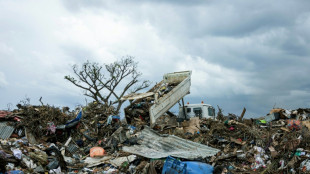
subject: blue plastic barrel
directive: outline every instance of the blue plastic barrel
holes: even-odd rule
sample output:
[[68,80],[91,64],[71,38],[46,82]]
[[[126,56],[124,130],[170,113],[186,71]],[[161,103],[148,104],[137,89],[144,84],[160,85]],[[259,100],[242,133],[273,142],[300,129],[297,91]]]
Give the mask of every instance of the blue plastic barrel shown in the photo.
[[7,174],[24,174],[24,172],[19,170],[10,170],[12,171],[8,171]]
[[187,162],[183,162],[187,164],[187,173],[185,174],[212,174],[213,172],[213,166],[210,165],[205,163],[192,161],[185,161]]
[[193,161],[185,161],[183,162],[172,157],[168,156],[163,167],[162,174],[212,174],[214,169],[213,166],[210,165],[205,163]]

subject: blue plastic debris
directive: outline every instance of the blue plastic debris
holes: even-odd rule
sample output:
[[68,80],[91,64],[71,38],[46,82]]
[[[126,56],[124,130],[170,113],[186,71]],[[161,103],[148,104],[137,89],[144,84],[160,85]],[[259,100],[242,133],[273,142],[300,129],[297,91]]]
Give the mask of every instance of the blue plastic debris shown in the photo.
[[116,116],[112,116],[112,119],[115,119],[120,120],[120,116],[114,115]]
[[12,171],[8,171],[7,174],[24,174],[24,172],[19,170],[10,170]]
[[213,172],[213,166],[210,165],[205,163],[193,161],[188,161],[184,163],[188,164],[187,165],[187,174],[197,174],[195,173],[204,174],[212,174]]
[[65,128],[70,128],[76,125],[77,125],[77,124],[81,119],[82,115],[82,111],[80,111],[75,119],[72,120],[66,123]]
[[213,172],[213,166],[210,165],[205,163],[193,161],[185,161],[183,162],[172,157],[168,156],[163,167],[162,174],[203,174],[212,174]]
[[80,111],[75,119],[72,120],[66,123],[66,126],[74,122],[79,121],[80,121],[80,120],[82,116],[82,111]]
[[117,121],[121,120],[120,119],[120,116],[114,115],[115,116],[110,115],[108,118],[107,123],[107,125],[110,125],[112,122],[112,120]]
[[174,157],[168,156],[165,162],[163,167],[162,174],[186,174],[187,163],[183,163],[179,160],[172,158]]
[[133,130],[133,131],[136,130],[136,127],[131,125],[128,125],[128,129]]
[[136,129],[136,127],[131,125],[128,125],[129,132],[130,134],[134,134],[134,132]]

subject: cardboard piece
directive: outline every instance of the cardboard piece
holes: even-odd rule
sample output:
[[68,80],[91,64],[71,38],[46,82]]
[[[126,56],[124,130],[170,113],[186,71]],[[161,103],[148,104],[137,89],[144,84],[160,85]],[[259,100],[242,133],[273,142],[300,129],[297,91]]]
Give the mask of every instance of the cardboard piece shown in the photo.
[[278,154],[278,152],[273,148],[275,147],[270,146],[269,149],[271,153],[271,155],[274,159]]
[[184,132],[185,133],[189,132],[190,133],[194,134],[200,131],[200,121],[199,117],[192,117],[194,118],[190,118],[190,120],[186,121],[185,120],[182,124]]
[[230,137],[230,141],[240,145],[245,145],[246,143],[246,141],[243,141],[239,139],[237,139]]

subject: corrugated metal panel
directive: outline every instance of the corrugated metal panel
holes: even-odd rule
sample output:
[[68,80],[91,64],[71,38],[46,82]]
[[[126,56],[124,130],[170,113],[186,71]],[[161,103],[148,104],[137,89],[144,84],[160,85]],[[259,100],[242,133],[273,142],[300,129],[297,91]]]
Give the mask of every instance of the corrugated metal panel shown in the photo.
[[8,139],[12,134],[14,130],[14,127],[8,126],[7,127],[6,122],[1,122],[0,125],[0,139]]
[[123,147],[123,151],[135,154],[149,158],[163,158],[168,156],[172,156],[182,158],[189,159],[193,159],[201,157],[203,158],[214,155],[220,151],[220,150],[201,144],[197,143],[187,140],[171,135],[167,136],[163,136],[153,131],[147,127],[145,128],[138,137],[138,138],[142,139],[137,142],[141,145],[127,146]]
[[76,152],[79,148],[78,146],[74,144],[70,144],[67,149],[71,154]]
[[7,122],[5,120],[4,122],[0,122],[0,127],[3,126],[7,126]]

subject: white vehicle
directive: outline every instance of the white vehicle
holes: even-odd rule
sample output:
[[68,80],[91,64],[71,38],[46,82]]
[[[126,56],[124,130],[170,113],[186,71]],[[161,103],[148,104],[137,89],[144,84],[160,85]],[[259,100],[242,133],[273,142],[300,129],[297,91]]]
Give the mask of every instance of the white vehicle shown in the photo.
[[185,104],[184,107],[182,106],[179,107],[179,113],[178,118],[183,119],[189,119],[193,117],[206,118],[211,118],[215,119],[215,111],[214,107],[208,104],[204,104],[203,102],[199,104]]
[[[162,81],[154,85],[148,92],[144,93],[136,94],[132,94],[122,97],[122,100],[130,100],[133,102],[130,104],[139,103],[143,99],[149,98],[151,102],[149,102],[150,106],[149,107],[149,112],[151,127],[155,124],[157,119],[164,114],[177,103],[181,100],[183,104],[184,102],[183,97],[190,93],[191,79],[191,71],[184,71],[180,72],[169,73],[165,74]],[[198,116],[201,118],[215,118],[215,109],[210,105],[201,103],[203,104],[188,104],[184,106],[184,110],[186,114],[183,114],[183,105],[180,110],[179,118],[188,119],[192,117]],[[124,109],[126,115],[126,109],[132,106],[129,105],[128,107]]]

